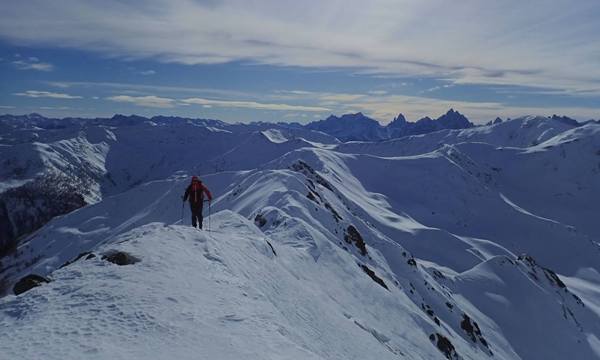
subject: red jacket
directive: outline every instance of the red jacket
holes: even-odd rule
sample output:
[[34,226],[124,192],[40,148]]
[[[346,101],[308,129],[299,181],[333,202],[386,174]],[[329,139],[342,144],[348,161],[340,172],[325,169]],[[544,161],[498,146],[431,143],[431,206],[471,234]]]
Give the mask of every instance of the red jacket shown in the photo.
[[210,202],[212,199],[212,195],[205,185],[200,181],[193,181],[188,187],[185,192],[183,200],[185,201],[189,198],[190,204],[200,204],[203,202],[205,192]]

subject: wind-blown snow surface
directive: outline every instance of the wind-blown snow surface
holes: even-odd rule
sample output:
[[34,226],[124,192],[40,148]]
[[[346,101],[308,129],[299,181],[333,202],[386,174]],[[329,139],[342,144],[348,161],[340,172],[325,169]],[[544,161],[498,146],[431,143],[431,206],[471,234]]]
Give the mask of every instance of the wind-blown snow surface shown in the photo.
[[[202,177],[216,197],[211,208],[211,233],[190,228],[187,208],[181,225],[182,204],[179,198],[190,178],[181,174],[147,182],[51,221],[20,246],[14,256],[2,259],[2,274],[7,285],[30,273],[51,277],[52,281],[18,296],[8,295],[0,300],[0,352],[9,358],[80,359],[182,358],[347,359],[351,358],[398,359],[462,358],[467,359],[600,359],[600,229],[595,224],[600,208],[600,126],[596,124],[575,127],[539,118],[524,118],[486,127],[442,132],[379,143],[324,144],[314,139],[300,139],[277,129],[253,133],[220,158],[225,171]],[[140,259],[138,263],[119,267],[100,258],[111,249],[125,251]],[[98,256],[89,260],[83,258],[61,267],[87,250]],[[248,165],[250,150],[261,157]]]

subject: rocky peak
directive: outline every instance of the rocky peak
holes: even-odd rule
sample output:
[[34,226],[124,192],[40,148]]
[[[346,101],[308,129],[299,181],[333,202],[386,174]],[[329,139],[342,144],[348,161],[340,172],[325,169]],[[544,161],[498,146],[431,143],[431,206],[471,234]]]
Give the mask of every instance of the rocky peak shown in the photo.
[[466,117],[454,109],[450,109],[445,115],[443,115],[437,119],[444,128],[453,129],[468,128],[474,126]]
[[393,119],[393,121],[388,124],[388,127],[393,128],[399,128],[403,126],[407,123],[407,121],[405,117],[401,112],[398,116]]

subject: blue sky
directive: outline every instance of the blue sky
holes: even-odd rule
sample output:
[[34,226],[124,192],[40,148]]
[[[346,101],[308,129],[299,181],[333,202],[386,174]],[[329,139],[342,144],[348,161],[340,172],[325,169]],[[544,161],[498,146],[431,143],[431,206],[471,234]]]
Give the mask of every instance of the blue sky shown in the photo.
[[311,121],[335,114],[360,111],[386,124],[401,111],[412,121],[424,116],[438,116],[452,106],[479,123],[498,117],[512,117],[529,114],[565,114],[579,119],[600,118],[600,3],[596,0],[561,1],[532,0],[527,2],[508,0],[499,2],[472,0],[375,0],[367,2],[351,0],[299,1],[185,0],[118,0],[63,1],[26,0],[1,5],[0,19],[0,113],[40,113],[50,116],[110,116],[116,113],[150,115],[158,114],[221,119],[227,121]]

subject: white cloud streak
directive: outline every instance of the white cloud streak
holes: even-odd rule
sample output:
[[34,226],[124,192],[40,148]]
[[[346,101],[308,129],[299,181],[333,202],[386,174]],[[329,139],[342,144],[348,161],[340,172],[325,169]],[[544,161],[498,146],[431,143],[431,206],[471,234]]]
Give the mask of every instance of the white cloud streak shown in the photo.
[[229,108],[245,108],[259,110],[286,111],[293,111],[316,112],[330,111],[330,109],[324,107],[283,104],[279,103],[263,103],[251,101],[220,100],[215,100],[200,98],[189,98],[180,101],[185,104],[192,104],[205,106],[215,106]]
[[162,85],[150,85],[129,83],[107,82],[97,82],[83,81],[79,82],[65,81],[51,81],[45,83],[49,85],[60,88],[77,88],[94,89],[98,88],[105,89],[109,89],[121,92],[142,92],[151,95],[158,93],[178,93],[201,94],[210,94],[218,96],[239,97],[247,97],[252,95],[248,93],[234,90],[210,88],[204,88],[186,87]]
[[70,94],[52,92],[44,91],[30,90],[26,90],[28,91],[18,93],[14,93],[13,95],[34,98],[42,98],[65,99],[81,99],[84,98],[80,96],[68,95]]
[[72,108],[65,106],[56,107],[52,106],[51,106],[41,106],[43,107],[39,107],[39,109],[44,110],[68,110]]
[[138,96],[120,95],[108,97],[106,99],[111,101],[125,103],[130,103],[141,107],[162,108],[172,108],[176,106],[176,100],[169,98],[160,97],[151,95],[152,96]]
[[180,100],[172,98],[159,97],[154,95],[142,96],[118,95],[105,98],[110,101],[133,104],[141,107],[164,108],[172,108],[178,106],[200,105],[205,108],[217,107],[226,108],[240,108],[271,111],[293,111],[316,112],[329,111],[329,109],[324,107],[313,106],[293,105],[281,103],[264,103],[252,101],[230,100],[221,100],[200,98],[196,97],[192,98],[188,98]]
[[39,58],[34,57],[30,57],[25,60],[16,60],[11,63],[19,70],[34,70],[48,72],[54,70],[54,66],[52,64],[44,62],[40,62]]
[[430,76],[462,84],[536,85],[557,89],[582,92],[598,89],[600,78],[598,60],[600,45],[600,3],[596,0],[566,1],[531,0],[526,2],[518,0],[487,2],[476,0],[447,1],[443,0],[371,0],[368,5],[358,0],[328,0],[316,1],[269,0],[257,2],[242,0],[203,1],[181,0],[147,0],[143,5],[138,1],[119,0],[90,1],[64,0],[57,2],[30,0],[5,6],[0,16],[0,36],[18,44],[50,45],[93,50],[109,55],[130,58],[154,57],[164,61],[190,64],[215,63],[239,60],[270,64],[312,67],[357,67],[371,73],[410,76]]

